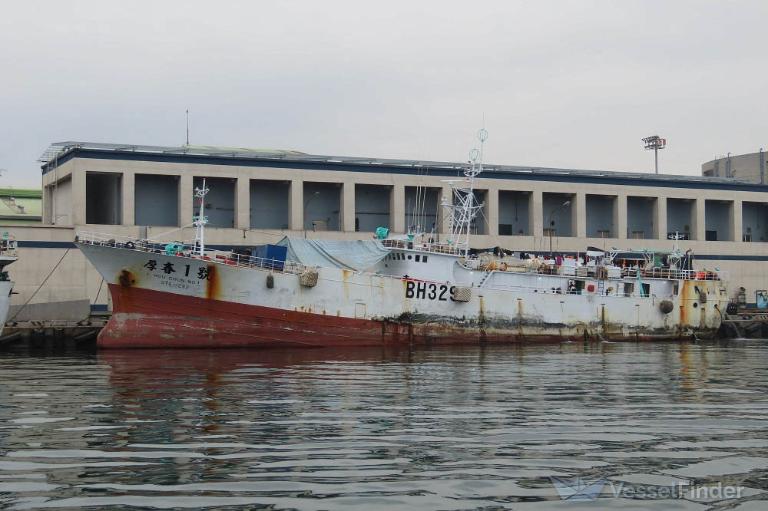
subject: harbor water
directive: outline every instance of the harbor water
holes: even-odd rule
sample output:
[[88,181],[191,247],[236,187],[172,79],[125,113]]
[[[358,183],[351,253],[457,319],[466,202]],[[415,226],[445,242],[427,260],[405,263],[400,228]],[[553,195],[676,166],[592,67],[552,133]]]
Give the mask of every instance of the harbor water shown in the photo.
[[140,508],[442,510],[659,509],[768,509],[768,343],[760,340],[736,340],[707,343],[611,343],[405,349],[262,351],[105,351],[97,353],[0,353],[0,509],[129,509]]

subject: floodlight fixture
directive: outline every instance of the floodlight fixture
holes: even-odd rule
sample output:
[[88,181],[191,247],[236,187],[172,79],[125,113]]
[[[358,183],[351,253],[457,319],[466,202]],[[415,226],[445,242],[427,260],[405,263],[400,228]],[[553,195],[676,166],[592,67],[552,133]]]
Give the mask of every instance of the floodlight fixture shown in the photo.
[[658,150],[666,148],[666,139],[662,138],[657,135],[653,135],[642,139],[644,143],[644,148],[647,150],[654,150],[655,158],[655,173],[658,174],[659,173],[658,160]]

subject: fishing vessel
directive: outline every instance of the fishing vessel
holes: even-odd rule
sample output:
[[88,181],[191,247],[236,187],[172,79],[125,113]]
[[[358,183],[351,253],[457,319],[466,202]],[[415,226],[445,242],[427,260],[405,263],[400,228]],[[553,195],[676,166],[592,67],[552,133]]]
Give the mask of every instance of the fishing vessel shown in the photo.
[[205,184],[194,191],[199,201],[195,239],[189,243],[133,239],[80,231],[75,243],[108,283],[112,299],[112,317],[97,339],[104,348],[297,346],[302,347],[435,343],[496,343],[576,340],[640,340],[714,337],[728,302],[726,286],[718,271],[694,270],[691,253],[588,249],[583,254],[524,254],[499,250],[481,253],[471,250],[472,225],[483,206],[474,197],[474,180],[482,171],[482,148],[488,132],[480,130],[480,147],[472,152],[462,180],[452,180],[453,200],[445,202],[450,234],[443,240],[416,227],[401,237],[390,236],[385,228],[377,230],[376,240],[340,241],[287,238],[275,245],[227,251],[205,249]]
[[5,267],[14,262],[18,259],[16,240],[6,232],[0,236],[0,336],[8,318],[8,316],[14,283],[10,278]]

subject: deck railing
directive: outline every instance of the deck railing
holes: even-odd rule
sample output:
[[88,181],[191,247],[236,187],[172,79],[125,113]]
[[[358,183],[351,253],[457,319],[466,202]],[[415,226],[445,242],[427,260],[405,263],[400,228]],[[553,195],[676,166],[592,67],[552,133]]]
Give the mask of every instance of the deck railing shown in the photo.
[[381,241],[384,247],[397,249],[410,250],[417,250],[421,252],[425,252],[435,254],[443,254],[459,256],[463,256],[464,254],[462,250],[454,246],[445,244],[435,243],[419,244],[400,239],[386,239]]
[[603,273],[602,278],[598,275],[598,269],[605,267],[590,266],[570,267],[544,263],[537,266],[526,267],[512,266],[507,271],[503,261],[494,262],[493,266],[479,264],[475,260],[459,262],[465,269],[472,270],[497,271],[521,274],[526,273],[530,274],[559,276],[565,278],[591,278],[601,280],[612,280],[628,278],[637,279],[639,271],[639,279],[686,280],[698,280],[717,281],[724,280],[725,276],[723,271],[693,270],[680,270],[665,268],[650,268],[646,269],[628,268],[621,268],[618,275],[614,271]]
[[[620,278],[638,278],[638,272],[640,279],[685,280],[700,280],[717,281],[722,280],[722,272],[716,272],[705,270],[682,270],[666,268],[620,268]],[[556,267],[548,266],[548,268],[539,268],[538,272],[548,274],[558,274],[565,277],[589,277],[596,278],[597,274],[596,267],[577,267],[574,273],[570,274],[556,271]],[[618,276],[613,276],[613,278],[618,278]]]
[[301,273],[308,268],[298,263],[276,259],[264,258],[243,254],[236,253],[232,251],[206,250],[205,255],[201,256],[193,243],[173,241],[162,241],[91,232],[79,232],[76,237],[75,242],[84,244],[134,250],[146,253],[208,261],[231,266],[268,269],[279,272],[297,274]]
[[[639,270],[641,279],[688,280],[698,280],[717,281],[722,280],[726,277],[722,271],[697,270],[682,270],[666,268],[621,268],[620,278],[637,278]],[[400,239],[387,239],[382,241],[383,247],[406,250],[416,250],[420,252],[464,256],[463,251],[453,246],[441,244],[425,244],[421,245]],[[536,267],[527,268],[523,271],[511,272],[518,273],[530,273],[552,275],[559,275],[565,277],[595,277],[597,266],[586,266],[572,267],[574,274],[563,270],[569,267],[544,263]],[[470,259],[459,262],[466,268],[472,270],[483,269],[482,263],[477,259]]]
[[609,285],[605,290],[597,290],[593,291],[572,289],[554,288],[544,288],[533,286],[516,285],[506,286],[495,286],[491,284],[482,288],[497,291],[509,291],[530,294],[534,293],[541,294],[568,295],[577,295],[607,297],[625,297],[646,298],[657,299],[656,294],[646,295],[624,292],[620,292],[617,287],[615,289]]
[[638,271],[641,279],[646,278],[682,280],[698,280],[717,281],[721,280],[721,272],[716,272],[705,270],[677,270],[666,268],[647,268],[643,269],[631,268],[622,268],[621,277],[638,278]]

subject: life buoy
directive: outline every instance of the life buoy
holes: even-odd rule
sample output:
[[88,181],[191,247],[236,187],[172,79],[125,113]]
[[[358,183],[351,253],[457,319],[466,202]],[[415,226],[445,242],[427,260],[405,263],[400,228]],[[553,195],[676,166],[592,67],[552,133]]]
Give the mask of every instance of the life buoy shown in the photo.
[[128,249],[135,249],[135,245],[134,242],[130,241],[127,241],[124,246]]

